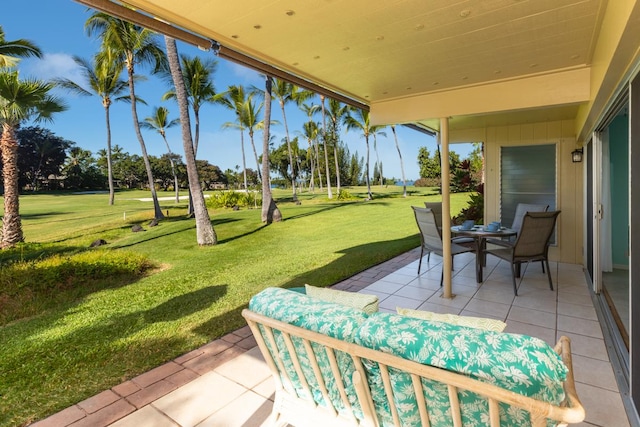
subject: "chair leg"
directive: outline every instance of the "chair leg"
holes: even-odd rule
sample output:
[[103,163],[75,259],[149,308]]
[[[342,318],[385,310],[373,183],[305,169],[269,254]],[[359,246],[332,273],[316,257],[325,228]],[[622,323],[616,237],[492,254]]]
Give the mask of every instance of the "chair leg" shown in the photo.
[[442,289],[443,285],[443,280],[444,272],[442,269],[441,276],[440,286]]
[[544,261],[541,261],[542,271],[544,275],[545,272],[545,265]]
[[[512,275],[513,287],[514,291],[514,295],[517,296],[516,274],[516,263],[513,263],[512,261],[511,265]],[[519,268],[519,262],[518,264],[518,270]]]
[[[418,272],[418,276],[420,273],[421,265],[422,261],[424,248],[422,247],[421,246],[421,251],[419,261]],[[429,253],[430,255],[430,252]]]
[[554,289],[553,287],[551,275],[549,266],[548,262],[548,258],[543,261],[543,265],[546,264],[546,268],[549,282],[550,289],[552,290]]

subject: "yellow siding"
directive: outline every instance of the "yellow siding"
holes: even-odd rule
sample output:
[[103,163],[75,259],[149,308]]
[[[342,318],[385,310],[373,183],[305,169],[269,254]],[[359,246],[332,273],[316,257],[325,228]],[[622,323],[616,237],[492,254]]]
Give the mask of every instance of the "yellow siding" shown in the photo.
[[550,258],[556,261],[581,264],[583,260],[582,244],[583,240],[583,213],[584,209],[583,190],[583,171],[584,163],[572,163],[570,154],[576,147],[575,124],[573,120],[567,120],[506,126],[490,127],[484,129],[468,130],[458,133],[452,131],[451,142],[469,141],[468,135],[485,135],[485,223],[500,219],[500,154],[502,146],[534,145],[556,143],[556,185],[557,209],[563,211],[558,218],[558,245],[550,249]]

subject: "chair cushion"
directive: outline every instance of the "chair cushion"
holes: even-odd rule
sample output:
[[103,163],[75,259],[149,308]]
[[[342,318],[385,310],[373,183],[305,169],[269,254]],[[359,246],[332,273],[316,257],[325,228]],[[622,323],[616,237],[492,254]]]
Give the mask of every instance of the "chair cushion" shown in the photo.
[[[567,369],[553,349],[542,340],[524,335],[501,333],[402,316],[390,313],[376,313],[368,318],[358,331],[357,340],[359,344],[417,362],[464,374],[475,379],[502,387],[517,393],[557,404],[564,399],[563,382],[566,378]],[[430,412],[431,426],[436,427],[451,425],[447,386],[431,381],[423,380],[425,398]],[[417,405],[412,390],[411,378],[407,373],[390,370],[391,382],[400,418],[404,420],[419,420]],[[460,391],[458,395],[461,403],[463,425],[486,425],[488,418],[488,402],[474,393]],[[381,376],[376,364],[368,362],[367,366],[374,403],[379,413],[384,413],[382,425],[392,425]],[[500,408],[501,427],[520,427],[529,425],[529,413],[501,403]]]
[[325,288],[316,287],[306,284],[305,287],[306,294],[311,297],[317,298],[327,302],[332,302],[359,309],[364,311],[369,314],[378,312],[379,300],[377,295],[364,294]]
[[503,322],[496,319],[465,316],[460,316],[452,314],[445,314],[437,313],[421,310],[415,310],[404,308],[397,308],[397,313],[401,315],[427,320],[447,323],[461,326],[470,327],[497,332],[502,332],[507,325]]

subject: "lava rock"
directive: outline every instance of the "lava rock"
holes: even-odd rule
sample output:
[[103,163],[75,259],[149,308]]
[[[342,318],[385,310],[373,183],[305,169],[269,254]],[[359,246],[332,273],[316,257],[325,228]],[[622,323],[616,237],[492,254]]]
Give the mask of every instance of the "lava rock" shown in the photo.
[[94,241],[90,244],[90,247],[97,247],[102,246],[107,244],[106,240],[102,239],[98,239]]

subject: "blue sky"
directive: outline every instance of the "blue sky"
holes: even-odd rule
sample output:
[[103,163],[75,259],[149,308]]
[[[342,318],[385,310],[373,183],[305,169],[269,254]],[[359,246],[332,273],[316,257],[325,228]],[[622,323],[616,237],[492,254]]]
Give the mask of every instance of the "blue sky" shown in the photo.
[[[23,38],[33,42],[43,50],[44,59],[23,59],[18,67],[22,77],[34,77],[46,80],[57,77],[69,78],[79,84],[83,82],[72,56],[79,56],[90,60],[98,48],[98,41],[87,36],[84,30],[84,24],[91,13],[86,7],[71,0],[14,0],[3,3],[1,23],[7,40]],[[68,104],[68,110],[54,117],[54,122],[41,125],[51,130],[58,136],[74,142],[79,146],[94,153],[106,147],[106,129],[104,111],[98,96],[81,97],[60,90],[57,94]],[[242,164],[239,131],[232,129],[222,129],[223,122],[234,122],[234,114],[220,105],[205,105],[201,111],[201,128],[198,158],[219,166],[223,171]],[[113,145],[117,144],[131,154],[141,154],[140,146],[134,132],[130,104],[116,103],[110,108]],[[397,127],[399,142],[403,157],[407,179],[418,179],[417,152],[424,145],[433,153],[437,148],[434,138],[404,127]],[[232,85],[256,86],[263,87],[263,82],[258,73],[220,58],[216,58],[218,64],[214,79],[215,91],[222,92]],[[151,75],[147,80],[136,84],[136,93],[148,103],[137,108],[140,120],[150,116],[154,107],[163,106],[169,109],[171,118],[178,118],[178,108],[175,103],[161,100],[161,95],[167,91],[166,83]],[[386,137],[377,137],[378,155],[382,161],[385,177],[401,177],[400,164],[392,133],[388,127]],[[167,151],[164,143],[158,133],[142,130],[148,153],[159,157]],[[364,157],[366,149],[363,137],[354,131],[343,133],[343,140],[352,152]],[[306,118],[294,105],[287,106],[287,119],[292,139]],[[182,142],[178,126],[167,131],[168,142],[175,153],[182,153]],[[209,52],[203,52],[189,45],[178,42],[179,53],[191,56],[214,56]],[[256,169],[248,139],[245,134],[246,167]],[[451,147],[464,158],[472,148],[468,143]],[[273,126],[272,131],[278,142],[284,138],[284,126]],[[272,119],[282,121],[282,112],[275,102],[272,108]],[[260,132],[255,135],[259,151],[263,137]],[[376,159],[376,155],[371,145],[371,169]],[[148,74],[148,69],[139,69],[137,74]]]

